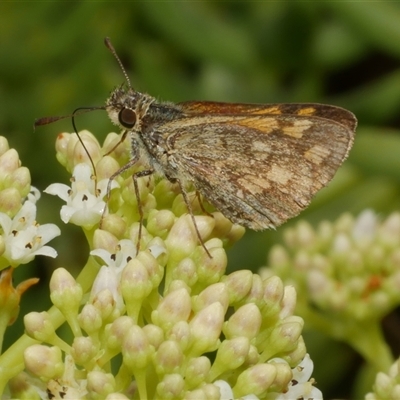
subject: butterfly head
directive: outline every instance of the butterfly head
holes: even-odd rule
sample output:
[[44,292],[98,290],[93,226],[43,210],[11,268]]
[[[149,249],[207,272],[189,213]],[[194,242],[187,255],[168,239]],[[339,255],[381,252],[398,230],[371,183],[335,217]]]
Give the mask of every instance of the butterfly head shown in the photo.
[[107,101],[105,107],[112,122],[123,129],[131,130],[140,125],[139,123],[147,112],[149,106],[155,100],[150,96],[136,91],[130,87],[122,85],[114,89]]

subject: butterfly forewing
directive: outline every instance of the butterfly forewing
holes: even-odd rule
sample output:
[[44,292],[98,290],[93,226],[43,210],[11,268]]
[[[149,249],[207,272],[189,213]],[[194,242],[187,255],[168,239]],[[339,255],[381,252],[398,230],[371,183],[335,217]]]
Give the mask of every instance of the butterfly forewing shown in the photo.
[[324,106],[315,112],[315,105],[285,105],[279,114],[277,109],[280,105],[269,106],[204,102],[182,103],[184,116],[165,123],[158,127],[158,133],[166,138],[166,146],[169,153],[169,162],[175,165],[181,180],[193,183],[206,199],[231,220],[256,230],[274,227],[295,216],[308,205],[315,193],[329,182],[342,162],[346,157],[353,141],[353,131],[356,123],[353,115],[348,111],[332,106]]
[[237,103],[229,103],[206,101],[189,101],[178,103],[183,109],[186,112],[204,114],[227,114],[240,115],[245,114],[260,115],[269,115],[274,116],[278,115],[309,116],[318,117],[334,121],[345,126],[352,132],[352,137],[357,124],[354,114],[345,109],[336,106],[316,103],[291,103],[259,104]]

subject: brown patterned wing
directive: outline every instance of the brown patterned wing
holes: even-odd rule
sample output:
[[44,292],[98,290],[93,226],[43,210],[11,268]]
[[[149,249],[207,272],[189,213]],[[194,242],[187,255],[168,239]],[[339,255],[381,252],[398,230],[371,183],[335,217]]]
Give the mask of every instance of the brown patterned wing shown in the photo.
[[349,112],[333,106],[333,110],[339,110],[338,120],[307,114],[269,114],[259,113],[228,115],[222,113],[202,114],[172,121],[164,125],[160,133],[166,138],[169,155],[169,162],[177,168],[179,177],[184,181],[191,181],[207,200],[232,221],[256,230],[260,230],[278,226],[287,220],[299,214],[310,202],[313,196],[322,188],[327,185],[348,154],[354,138],[355,117]]
[[314,103],[282,103],[260,104],[238,103],[230,103],[206,101],[188,101],[179,103],[185,113],[205,114],[226,114],[236,115],[241,114],[250,115],[286,115],[311,116],[323,118],[337,122],[345,126],[353,132],[357,124],[356,116],[347,110],[337,106]]

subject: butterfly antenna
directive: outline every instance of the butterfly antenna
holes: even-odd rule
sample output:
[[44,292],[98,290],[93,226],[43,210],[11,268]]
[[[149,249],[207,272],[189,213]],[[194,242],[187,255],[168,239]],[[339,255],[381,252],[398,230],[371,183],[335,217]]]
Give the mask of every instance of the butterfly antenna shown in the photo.
[[111,42],[109,37],[104,38],[104,42],[107,48],[110,50],[114,57],[117,61],[128,84],[128,85],[131,90],[132,86],[129,77],[126,71],[122,62],[118,56]]
[[82,107],[77,109],[71,114],[61,116],[57,116],[45,117],[39,118],[34,121],[33,130],[34,128],[34,132],[38,126],[41,126],[53,123],[63,119],[75,117],[75,116],[95,110],[103,110],[106,108],[103,106],[99,107]]
[[[75,120],[75,116],[85,111],[90,111],[98,109],[104,109],[104,107],[81,107],[74,110],[74,111],[71,116],[73,129],[77,136],[79,141],[81,144],[90,161],[93,171],[94,176],[97,177],[96,167],[95,166],[94,162],[79,133],[76,127]],[[97,189],[97,181],[95,181],[95,185]]]

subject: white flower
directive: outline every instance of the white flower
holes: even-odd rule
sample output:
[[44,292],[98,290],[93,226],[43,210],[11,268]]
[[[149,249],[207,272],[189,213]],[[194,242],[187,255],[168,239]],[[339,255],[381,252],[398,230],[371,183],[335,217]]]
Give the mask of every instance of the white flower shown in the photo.
[[33,201],[27,200],[13,219],[12,219],[4,213],[0,213],[0,224],[2,228],[2,237],[5,246],[5,250],[1,257],[6,259],[11,266],[15,267],[21,264],[25,264],[33,260],[36,255],[44,255],[55,258],[58,254],[51,246],[43,246],[55,237],[60,235],[60,229],[54,224],[49,224],[39,225],[36,221],[36,206]]
[[286,393],[278,395],[275,400],[289,400],[302,398],[303,399],[309,399],[318,400],[323,399],[322,393],[320,390],[313,386],[314,380],[310,378],[313,371],[313,363],[308,353],[304,358],[296,367],[292,369],[293,377]]
[[32,202],[36,204],[36,203],[40,198],[40,191],[36,188],[32,186],[31,185],[30,192],[29,194],[28,192],[27,199]]
[[123,239],[118,244],[118,251],[113,254],[104,249],[96,249],[90,252],[91,255],[99,257],[104,261],[105,265],[102,266],[96,277],[92,286],[90,297],[92,299],[104,290],[108,289],[112,295],[117,309],[121,310],[124,305],[121,293],[120,285],[121,279],[121,273],[129,261],[136,256],[136,248],[131,241],[127,239]]
[[[68,203],[61,208],[61,218],[64,223],[70,222],[76,225],[89,229],[99,222],[104,211],[106,204],[102,199],[106,192],[109,179],[104,179],[97,183],[94,181],[89,165],[81,163],[75,166],[73,173],[72,183],[71,188],[63,184],[53,184],[44,190],[44,192],[52,195],[56,195]],[[113,180],[111,190],[119,185]]]
[[120,274],[130,260],[135,257],[137,252],[136,247],[131,240],[125,239],[118,242],[118,251],[113,254],[104,249],[96,249],[91,251],[90,254],[98,257],[102,259],[108,267],[115,268],[118,272]]

